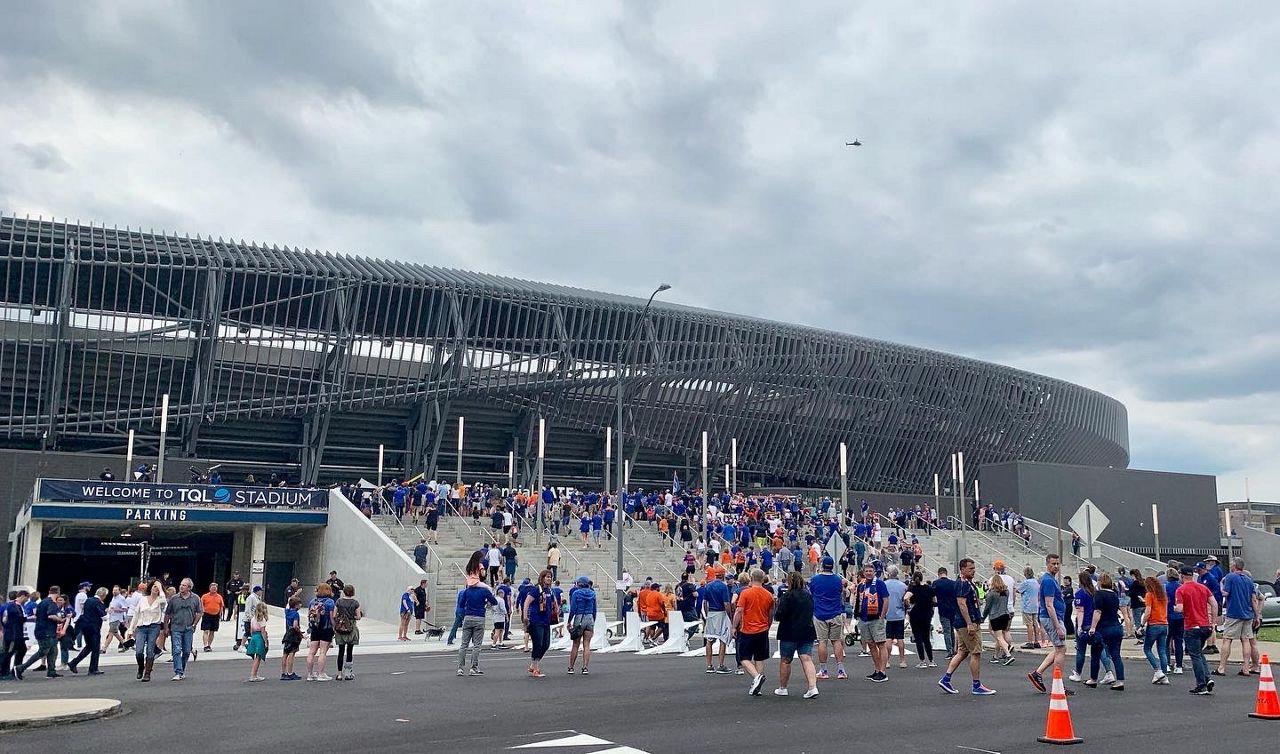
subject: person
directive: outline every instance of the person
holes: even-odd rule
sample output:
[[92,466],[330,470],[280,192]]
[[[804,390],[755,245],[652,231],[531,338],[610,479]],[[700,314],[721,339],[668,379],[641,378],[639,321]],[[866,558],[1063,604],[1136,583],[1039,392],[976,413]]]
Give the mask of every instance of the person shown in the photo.
[[75,644],[76,634],[74,627],[75,612],[67,594],[58,594],[57,599],[57,605],[62,621],[57,630],[56,635],[62,669],[66,670],[69,662],[70,654]]
[[[1062,590],[1058,583],[1057,577],[1060,570],[1061,558],[1057,553],[1050,553],[1045,557],[1046,571],[1041,575],[1037,610],[1039,621],[1053,649],[1041,662],[1038,667],[1027,674],[1028,679],[1039,693],[1047,693],[1042,674],[1051,666],[1060,671],[1065,659],[1065,643],[1067,632],[1065,622],[1066,608]],[[1072,689],[1065,689],[1068,696],[1075,694]]]
[[558,578],[558,570],[561,559],[561,552],[556,541],[553,540],[548,546],[547,555],[547,569],[550,573],[553,581]]
[[971,694],[983,696],[994,695],[996,691],[985,686],[980,679],[982,642],[980,627],[982,618],[978,603],[977,590],[972,582],[977,568],[972,558],[964,558],[958,563],[960,579],[956,583],[956,612],[963,626],[956,626],[956,654],[950,661],[946,671],[937,684],[945,693],[958,694],[951,682],[953,674],[967,658],[972,679]]
[[185,680],[186,661],[192,654],[195,630],[202,620],[203,607],[201,598],[192,592],[193,583],[190,578],[184,578],[180,583],[178,593],[168,600],[165,611],[165,627],[170,636],[174,674],[171,680],[178,681]]
[[285,597],[286,603],[289,598],[300,593],[302,589],[301,584],[299,579],[295,577],[291,579],[289,584],[285,590]]
[[1164,589],[1167,601],[1167,615],[1169,627],[1166,654],[1166,674],[1180,675],[1184,673],[1185,637],[1183,616],[1173,609],[1176,598],[1176,591],[1181,584],[1179,566],[1175,566],[1176,561],[1171,561],[1171,565],[1166,572],[1165,577]]
[[778,696],[789,696],[788,685],[794,659],[798,656],[806,682],[806,689],[802,698],[811,699],[817,697],[819,692],[813,658],[813,646],[826,622],[817,617],[816,599],[811,593],[812,589],[806,590],[803,578],[799,573],[789,572],[786,577],[786,589],[778,600],[775,615],[780,658],[779,673],[779,684],[773,693]]
[[886,665],[889,657],[895,648],[900,659],[899,668],[907,668],[905,642],[906,607],[904,599],[908,586],[899,578],[900,572],[897,566],[889,566],[885,572],[886,577],[884,584],[889,593],[886,611]]
[[294,662],[302,641],[300,616],[301,598],[295,595],[288,599],[284,613],[284,620],[285,626],[282,640],[281,681],[295,681],[301,679],[294,671]]
[[903,599],[908,606],[908,618],[919,661],[916,667],[921,669],[935,667],[932,643],[932,620],[936,604],[936,595],[931,584],[924,583],[924,573],[918,570],[912,574],[912,583]]
[[1036,604],[1039,586],[1032,568],[1028,565],[1024,570],[1024,579],[1017,585],[1016,590],[1019,600],[1019,605],[1027,635],[1027,641],[1022,645],[1022,649],[1032,649],[1039,648],[1044,640],[1038,619]]
[[768,632],[773,620],[774,595],[764,587],[765,575],[761,569],[755,567],[749,574],[750,585],[739,594],[733,618],[733,627],[736,638],[736,654],[744,669],[751,679],[747,695],[759,696],[765,681],[765,663],[770,655]]
[[[727,674],[731,672],[725,664],[728,643],[731,631],[727,608],[733,597],[724,579],[726,572],[720,571],[717,578],[708,579],[702,591],[701,602],[704,623],[703,627],[704,647],[707,666],[705,673],[714,673]],[[713,648],[718,643],[718,665],[713,665]]]
[[413,554],[414,561],[418,568],[425,571],[427,566],[428,549],[425,537],[420,539],[419,543],[414,547]]
[[825,555],[821,563],[822,572],[811,578],[808,586],[812,599],[812,608],[817,645],[819,667],[817,673],[817,680],[829,679],[827,666],[829,644],[836,663],[836,678],[848,679],[844,661],[844,608],[842,596],[847,585],[843,578],[834,574],[834,559],[829,555]]
[[[486,611],[489,605],[496,603],[496,597],[492,589],[481,582],[466,585],[459,591],[456,607],[457,612],[461,615],[461,642],[458,652],[456,676],[466,675],[477,676],[484,674],[479,665],[480,650],[483,642]],[[470,651],[470,671],[465,670],[468,658],[468,651]]]
[[16,677],[12,671],[21,665],[26,652],[25,633],[26,616],[24,606],[30,597],[27,589],[19,589],[8,592],[8,601],[0,612],[0,619],[3,625],[2,644],[0,644],[0,680],[10,680]]
[[505,575],[507,579],[513,582],[518,568],[518,553],[514,541],[508,541],[501,549]]
[[[1123,692],[1125,679],[1124,665],[1120,650],[1125,632],[1119,597],[1116,593],[1116,579],[1109,573],[1103,572],[1098,581],[1098,588],[1094,595],[1094,607],[1091,624],[1080,623],[1078,634],[1087,635],[1088,640],[1105,648],[1105,653],[1114,666],[1114,679],[1110,689]],[[1097,687],[1098,672],[1101,658],[1097,652],[1091,655],[1090,678],[1084,685],[1091,687]]]
[[415,611],[417,603],[414,586],[409,584],[405,589],[401,596],[399,608],[399,624],[397,638],[398,641],[408,641],[410,640],[407,634],[411,618]]
[[1012,617],[1009,607],[1009,588],[1004,576],[997,571],[989,580],[981,618],[987,621],[997,648],[993,663],[997,662],[1007,666],[1015,661],[1009,628]]
[[1248,676],[1252,674],[1251,670],[1256,644],[1256,631],[1260,627],[1261,609],[1261,597],[1251,577],[1245,572],[1244,561],[1239,557],[1233,557],[1230,563],[1230,571],[1221,582],[1222,601],[1224,615],[1222,644],[1216,675],[1225,675],[1231,653],[1233,641],[1239,641],[1242,653],[1242,666],[1237,675]]
[[333,628],[337,651],[337,680],[354,680],[353,661],[353,649],[360,643],[360,635],[358,623],[364,616],[359,601],[355,599],[355,586],[349,583],[344,585],[342,595],[335,603]]
[[124,622],[124,629],[126,637],[120,644],[120,652],[127,651],[135,646],[135,640],[127,638],[127,634],[128,628],[131,624],[137,608],[138,603],[147,595],[147,582],[144,580],[140,580],[129,593],[126,599],[126,612]]
[[414,600],[414,608],[413,612],[415,624],[415,635],[424,635],[423,624],[428,612],[430,612],[431,608],[428,602],[427,588],[428,580],[424,578],[413,588]]
[[201,596],[202,610],[201,623],[200,627],[203,635],[203,648],[206,653],[212,651],[212,644],[220,623],[221,616],[224,610],[224,600],[219,591],[218,583],[210,583],[208,589],[205,594]]
[[260,682],[266,679],[259,674],[261,664],[267,654],[269,646],[268,633],[267,627],[269,616],[266,603],[260,601],[255,606],[254,611],[250,618],[250,636],[246,648],[246,654],[252,659],[249,682]]
[[1144,623],[1143,619],[1146,608],[1146,586],[1140,571],[1136,569],[1130,569],[1125,583],[1129,598],[1133,632],[1135,636],[1141,637],[1140,626]]
[[233,571],[232,578],[226,583],[226,592],[227,598],[224,602],[224,609],[225,611],[224,620],[231,620],[235,618],[236,605],[236,597],[241,594],[245,586],[245,582],[242,580],[238,571]]
[[510,603],[509,598],[510,590],[505,579],[502,586],[508,586],[504,591],[501,585],[495,594],[495,602],[489,606],[488,610],[492,615],[492,627],[490,640],[492,649],[502,649],[506,647],[502,642],[507,629],[510,612]]
[[1206,585],[1196,581],[1196,570],[1187,566],[1180,568],[1180,583],[1175,594],[1174,610],[1183,617],[1185,640],[1187,651],[1190,656],[1196,684],[1189,693],[1196,695],[1208,695],[1213,693],[1214,685],[1204,654],[1204,643],[1212,631],[1218,612],[1217,602]]
[[863,581],[857,588],[857,612],[860,634],[865,642],[869,644],[874,670],[865,677],[875,683],[888,681],[887,673],[888,649],[886,638],[886,616],[889,593],[883,581],[877,577],[874,565],[868,564],[863,567]]
[[123,641],[124,621],[127,610],[127,600],[120,586],[113,586],[111,592],[111,599],[107,609],[108,632],[104,637],[102,651],[106,652],[114,641],[118,643]]
[[167,601],[163,593],[160,581],[153,579],[147,584],[144,597],[139,600],[127,636],[134,640],[135,655],[137,664],[137,680],[144,682],[150,681],[154,665],[156,652],[156,642],[163,624]]
[[[1207,555],[1204,560],[1196,563],[1194,567],[1197,575],[1197,580],[1209,590],[1217,605],[1217,613],[1221,614],[1223,605],[1221,587],[1221,578],[1216,557]],[[1207,655],[1220,653],[1216,644],[1216,631],[1211,631],[1205,643],[1203,652]]]
[[1170,685],[1166,674],[1169,664],[1168,635],[1169,631],[1168,608],[1168,600],[1165,588],[1155,577],[1149,576],[1144,579],[1145,596],[1144,603],[1143,646],[1144,654],[1154,671],[1152,685]]
[[500,580],[500,573],[502,565],[502,555],[501,551],[496,543],[490,543],[485,557],[485,561],[488,569],[489,583],[491,587],[496,587]]
[[937,569],[937,578],[932,584],[936,601],[939,620],[946,650],[945,659],[949,660],[955,655],[955,640],[954,627],[959,621],[959,616],[955,615],[956,597],[956,583],[948,577],[948,572],[945,567],[941,567]]
[[[1105,670],[1104,683],[1109,684],[1115,681],[1113,665],[1104,644],[1087,630],[1093,623],[1096,589],[1092,572],[1088,568],[1078,573],[1078,585],[1073,597],[1075,623],[1082,628],[1075,635],[1076,650],[1074,670],[1067,679],[1074,682],[1084,681],[1083,673],[1086,650],[1093,656],[1099,657],[1099,661]],[[1096,687],[1096,679],[1092,685]]]
[[550,626],[558,622],[559,610],[551,590],[553,578],[549,569],[539,573],[537,586],[527,593],[522,603],[523,622],[526,635],[530,636],[532,645],[528,673],[535,678],[545,677],[540,668],[541,659],[545,656],[550,644]]
[[327,582],[316,586],[315,595],[308,604],[308,619],[309,649],[306,663],[307,681],[326,682],[332,680],[324,671],[327,652],[334,636],[333,615],[335,607],[332,588]]
[[596,595],[590,584],[590,580],[585,576],[579,576],[575,583],[575,588],[569,593],[569,607],[567,623],[572,644],[569,657],[568,674],[574,674],[576,661],[580,647],[582,654],[582,675],[589,675],[590,646],[594,631],[594,624],[597,607]]
[[67,664],[67,669],[74,674],[78,673],[77,666],[85,657],[89,656],[89,667],[88,674],[92,676],[104,674],[99,670],[99,658],[102,647],[101,628],[107,613],[104,601],[109,593],[105,587],[99,587],[95,593],[87,598],[83,604],[78,622],[80,632],[84,641],[83,647],[79,654]]

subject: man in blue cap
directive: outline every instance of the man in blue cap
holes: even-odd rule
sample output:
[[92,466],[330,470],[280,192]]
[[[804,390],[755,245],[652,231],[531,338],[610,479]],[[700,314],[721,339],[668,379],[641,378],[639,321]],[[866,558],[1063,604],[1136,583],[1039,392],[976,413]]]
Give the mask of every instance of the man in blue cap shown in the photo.
[[845,580],[833,573],[835,561],[829,554],[821,560],[821,572],[810,579],[809,590],[813,598],[814,624],[817,635],[818,658],[820,665],[817,677],[820,681],[829,678],[827,669],[828,643],[832,646],[837,666],[836,671],[838,679],[848,679],[844,664],[844,609],[842,596],[846,585]]

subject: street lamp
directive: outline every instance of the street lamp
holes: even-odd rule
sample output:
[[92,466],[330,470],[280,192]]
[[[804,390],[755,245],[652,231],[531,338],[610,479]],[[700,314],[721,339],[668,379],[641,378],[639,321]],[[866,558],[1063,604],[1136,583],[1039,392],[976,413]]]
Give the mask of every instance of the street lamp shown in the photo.
[[627,341],[625,358],[620,358],[616,371],[617,455],[617,482],[615,492],[618,508],[616,515],[619,523],[616,548],[617,610],[617,620],[621,621],[625,619],[623,612],[625,596],[621,588],[623,574],[624,546],[624,534],[627,522],[624,502],[622,496],[627,480],[624,475],[629,471],[629,460],[624,457],[624,441],[623,406],[624,400],[623,367],[631,361],[640,326],[647,318],[647,314],[656,295],[672,288],[668,283],[662,283],[651,294]]

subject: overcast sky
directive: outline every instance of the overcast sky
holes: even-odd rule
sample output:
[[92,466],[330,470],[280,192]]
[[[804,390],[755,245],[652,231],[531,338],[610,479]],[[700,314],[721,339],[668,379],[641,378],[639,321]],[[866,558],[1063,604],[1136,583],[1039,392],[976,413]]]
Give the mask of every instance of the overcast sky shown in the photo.
[[1273,3],[1235,4],[1229,13],[1204,3],[934,4],[687,2],[659,3],[342,2],[24,3],[7,8],[0,26],[0,211],[260,241],[407,260],[644,296],[660,281],[673,283],[670,300],[929,347],[1037,371],[1104,391],[1128,406],[1133,467],[1217,474],[1220,499],[1242,499],[1247,475],[1254,499],[1280,500],[1280,274],[1276,244],[1280,220],[1280,16]]

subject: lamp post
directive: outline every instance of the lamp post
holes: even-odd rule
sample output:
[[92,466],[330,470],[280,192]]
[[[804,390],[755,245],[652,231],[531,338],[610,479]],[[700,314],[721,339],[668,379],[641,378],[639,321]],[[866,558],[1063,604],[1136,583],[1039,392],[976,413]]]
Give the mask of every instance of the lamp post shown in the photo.
[[162,395],[160,428],[156,480],[157,483],[164,483],[164,478],[167,433],[169,409],[169,394],[167,393]]
[[379,444],[378,449],[377,478],[377,483],[380,489],[383,485],[383,474],[384,470],[385,448],[384,444]]
[[541,544],[542,530],[544,523],[544,507],[542,494],[544,487],[545,430],[545,419],[539,416],[538,456],[537,463],[537,496],[538,504],[537,509],[536,536],[535,540],[537,544]]
[[847,446],[845,442],[840,442],[839,447],[840,491],[840,520],[842,525],[847,514],[848,504],[847,463]]
[[508,456],[508,489],[513,490],[515,486],[514,455],[514,451],[509,451]]
[[958,452],[957,457],[959,480],[959,505],[961,513],[964,518],[962,519],[960,545],[960,557],[964,557],[967,553],[967,535],[964,522],[968,520],[968,511],[965,499],[965,478],[964,457],[962,452]]
[[1155,550],[1154,559],[1160,561],[1159,519],[1158,518],[1158,504],[1153,503],[1151,507],[1152,511],[1152,517],[1154,541]]
[[738,450],[737,437],[731,438],[731,459],[732,475],[729,481],[729,490],[731,495],[736,493],[736,478],[738,463]]
[[135,433],[134,429],[129,429],[128,433],[126,459],[126,466],[123,478],[126,482],[134,480],[133,474],[133,461]]
[[605,457],[604,464],[604,488],[607,492],[609,486],[612,449],[612,427],[606,427]]
[[464,437],[464,417],[458,416],[457,446],[457,456],[456,460],[457,470],[457,483],[460,487],[463,483],[462,464],[462,460]]
[[709,499],[711,492],[710,482],[708,474],[708,433],[704,430],[701,435],[701,453],[702,493],[705,504]]
[[656,295],[671,288],[670,284],[662,283],[651,294],[628,339],[624,360],[620,358],[616,371],[616,415],[617,437],[617,474],[616,495],[620,503],[617,515],[619,525],[616,540],[617,620],[624,620],[623,609],[625,596],[621,588],[624,565],[624,535],[628,521],[622,496],[629,481],[630,463],[624,453],[624,394],[623,371],[624,366],[630,363],[641,324],[646,320],[649,309]]

